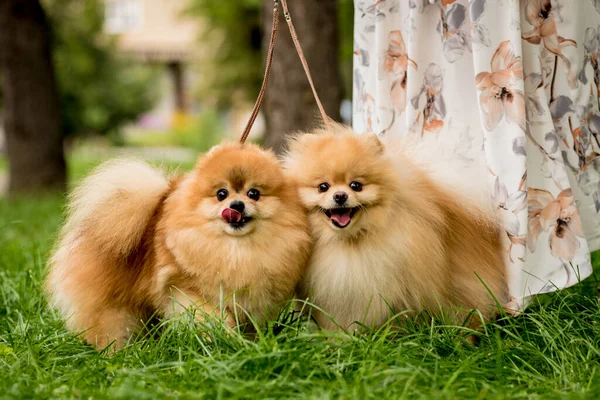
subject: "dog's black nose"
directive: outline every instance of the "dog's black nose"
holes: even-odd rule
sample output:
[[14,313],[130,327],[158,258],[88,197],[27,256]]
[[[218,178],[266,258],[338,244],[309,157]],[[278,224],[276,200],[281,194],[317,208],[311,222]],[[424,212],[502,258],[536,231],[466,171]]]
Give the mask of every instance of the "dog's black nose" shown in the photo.
[[237,200],[233,201],[232,201],[229,206],[230,208],[235,210],[241,213],[242,212],[244,211],[245,207],[245,206],[244,202]]
[[333,196],[335,202],[339,205],[343,205],[346,201],[348,198],[348,197],[347,193],[339,191],[337,192],[335,192]]

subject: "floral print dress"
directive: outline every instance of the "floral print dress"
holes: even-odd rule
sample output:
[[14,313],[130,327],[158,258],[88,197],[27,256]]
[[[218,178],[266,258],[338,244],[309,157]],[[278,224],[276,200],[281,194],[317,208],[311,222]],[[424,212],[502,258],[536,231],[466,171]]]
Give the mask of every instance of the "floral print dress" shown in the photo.
[[483,166],[489,171],[489,183],[504,224],[509,285],[515,307],[522,307],[533,295],[571,286],[592,273],[590,252],[600,248],[600,0],[355,0],[354,75],[353,125],[357,132],[375,132],[381,135],[433,135],[448,144],[459,162]]

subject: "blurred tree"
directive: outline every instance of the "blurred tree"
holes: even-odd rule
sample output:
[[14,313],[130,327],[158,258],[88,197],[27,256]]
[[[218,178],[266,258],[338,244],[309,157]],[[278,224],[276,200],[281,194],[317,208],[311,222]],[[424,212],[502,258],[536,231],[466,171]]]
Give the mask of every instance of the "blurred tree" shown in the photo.
[[66,186],[66,176],[63,149],[61,109],[50,49],[49,28],[45,13],[38,0],[1,0],[0,5],[0,67],[2,71],[4,120],[9,167],[9,194],[45,190],[63,190]]
[[262,73],[261,34],[261,22],[260,18],[261,0],[190,0],[189,12],[202,19],[202,29],[199,39],[202,49],[199,55],[198,67],[201,73],[202,78],[198,85],[197,90],[205,100],[213,103],[220,108],[230,107],[233,99],[249,102],[253,102],[260,85]]
[[339,54],[341,77],[343,89],[343,98],[348,100],[352,99],[353,81],[354,41],[354,4],[353,0],[338,0],[338,20],[339,42]]
[[[203,78],[198,91],[203,98],[210,97],[219,107],[229,106],[238,99],[248,102],[254,102],[261,83],[265,56],[271,28],[273,0],[190,0],[192,13],[203,19],[202,57],[199,65]],[[346,98],[351,98],[353,4],[351,0],[288,0],[292,16],[310,65],[317,89],[330,115],[337,119],[339,115],[339,104],[342,92]],[[267,144],[280,151],[282,135],[291,130],[306,129],[314,123],[317,113],[314,101],[288,32],[286,23],[282,17],[272,79],[264,110],[267,120]],[[345,84],[341,85],[340,70]],[[287,73],[282,69],[291,67]]]
[[104,12],[104,3],[100,0],[45,0],[44,4],[52,24],[54,39],[53,52],[61,98],[61,104],[64,115],[64,132],[65,136],[89,134],[117,134],[120,127],[125,123],[133,120],[140,114],[150,109],[157,98],[159,86],[155,83],[158,79],[157,69],[119,57],[114,39],[103,34]]
[[[282,13],[280,13],[280,28],[274,55],[271,76],[264,106],[267,130],[264,144],[279,153],[283,150],[285,134],[295,131],[309,130],[319,123],[320,119],[315,101],[301,63],[299,59]],[[339,121],[342,96],[339,59],[338,12],[337,0],[311,0],[295,1],[288,1],[289,10],[321,101],[329,117]],[[272,18],[273,0],[263,0],[263,50],[268,48],[269,36],[272,26]]]
[[0,0],[0,67],[3,85],[0,91],[6,128],[7,146],[10,174],[10,188],[11,192],[58,187],[63,189],[65,180],[63,148],[63,137],[72,135],[117,133],[123,124],[134,119],[141,113],[150,109],[157,98],[157,70],[119,57],[113,40],[103,34],[104,5],[102,0],[43,0],[43,9],[39,0]]

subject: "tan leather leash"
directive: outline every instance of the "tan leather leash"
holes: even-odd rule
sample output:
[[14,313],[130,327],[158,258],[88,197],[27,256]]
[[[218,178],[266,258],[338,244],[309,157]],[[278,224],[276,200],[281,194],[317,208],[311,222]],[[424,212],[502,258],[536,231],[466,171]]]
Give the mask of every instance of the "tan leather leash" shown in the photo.
[[250,117],[247,123],[239,143],[244,143],[246,140],[257,117],[263,102],[268,83],[272,65],[273,54],[278,31],[279,17],[279,1],[282,3],[284,14],[292,39],[310,85],[322,118],[325,124],[329,119],[320,100],[313,82],[308,65],[297,36],[289,11],[286,0],[278,0],[274,0],[273,15],[273,22],[264,75],[262,84]]
[[274,0],[273,15],[273,22],[265,69],[263,80],[259,93],[248,122],[247,123],[239,143],[244,143],[248,136],[254,123],[262,104],[267,87],[271,69],[275,42],[277,37],[279,18],[279,13],[278,0]]
[[318,95],[312,78],[310,72],[306,59],[303,52],[290,15],[287,4],[287,0],[281,0],[283,8],[284,14],[291,36],[299,57],[302,64],[307,78],[311,87],[313,94],[321,115],[323,122],[327,122],[328,118],[326,113]]

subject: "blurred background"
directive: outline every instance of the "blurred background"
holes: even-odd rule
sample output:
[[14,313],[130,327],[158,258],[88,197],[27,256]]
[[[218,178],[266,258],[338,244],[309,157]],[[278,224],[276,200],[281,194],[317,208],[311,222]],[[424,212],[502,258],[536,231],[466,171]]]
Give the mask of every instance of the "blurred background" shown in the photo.
[[[241,134],[261,84],[266,50],[271,29],[273,0],[0,0],[0,197],[36,192],[65,191],[69,183],[102,161],[116,155],[129,154],[162,164],[190,167],[199,154],[225,138],[237,139]],[[350,123],[351,112],[353,0],[289,0],[290,11],[320,96],[328,114],[335,119]],[[319,121],[316,105],[282,16],[271,78],[261,114],[252,131],[251,139],[280,152],[284,135],[293,131],[309,129]]]

